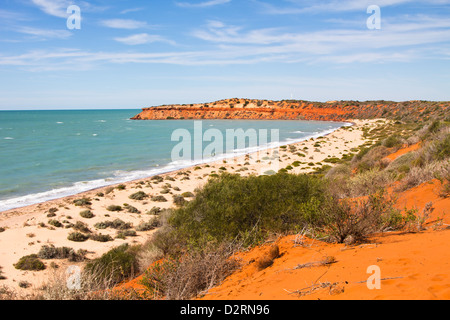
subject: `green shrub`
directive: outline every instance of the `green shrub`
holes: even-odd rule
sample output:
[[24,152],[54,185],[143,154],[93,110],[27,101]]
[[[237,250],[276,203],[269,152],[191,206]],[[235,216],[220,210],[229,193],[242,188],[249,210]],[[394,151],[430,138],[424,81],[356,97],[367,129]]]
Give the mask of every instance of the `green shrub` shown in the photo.
[[432,122],[428,128],[428,132],[431,133],[435,133],[440,129],[441,125],[441,121],[440,120],[436,120]]
[[148,231],[156,229],[160,225],[160,221],[159,218],[156,217],[147,222],[143,222],[139,224],[136,228],[136,231]]
[[94,217],[94,213],[93,215],[92,211],[88,210],[85,210],[80,212],[80,216],[84,218],[89,219]]
[[108,211],[117,212],[121,211],[124,209],[121,206],[117,205],[111,205],[106,208]]
[[313,217],[317,210],[312,204],[323,202],[323,187],[319,180],[311,176],[303,175],[278,174],[269,176],[257,176],[243,177],[231,174],[223,174],[220,178],[211,180],[197,194],[195,199],[185,206],[176,210],[168,222],[184,237],[190,242],[199,244],[211,240],[219,242],[235,239],[243,240],[248,245],[255,243],[262,239],[265,234],[272,232],[287,232],[300,229],[313,220]]
[[151,201],[156,202],[167,202],[167,200],[164,196],[160,195],[156,196],[153,196],[151,199]]
[[104,254],[99,258],[93,260],[86,265],[84,272],[98,277],[112,283],[118,283],[132,276],[139,271],[136,249],[135,247],[129,247],[127,243],[111,250]]
[[130,213],[140,213],[140,211],[136,208],[133,206],[128,205],[127,207],[126,205],[126,210]]
[[72,262],[77,262],[85,260],[86,252],[83,250],[78,250],[76,253],[73,248],[63,247],[56,247],[53,245],[43,245],[37,255],[38,258],[46,260],[51,259],[67,259]]
[[365,241],[367,236],[372,233],[398,229],[402,227],[402,217],[399,210],[393,207],[393,199],[386,199],[383,192],[370,195],[366,200],[343,200],[332,199],[326,203],[321,207],[322,213],[319,217],[323,220],[323,233],[327,235],[329,241],[341,243],[353,244],[359,242]]
[[77,199],[72,202],[76,205],[74,206],[85,206],[90,205],[92,204],[90,199],[88,198],[80,198],[82,199]]
[[396,136],[390,136],[382,142],[382,145],[386,147],[387,148],[392,148],[401,144],[401,140]]
[[128,197],[131,199],[136,200],[143,200],[147,198],[148,198],[148,196],[145,192],[141,191],[134,193]]
[[88,240],[89,238],[90,237],[86,235],[79,232],[73,232],[69,234],[67,238],[68,240],[76,242],[83,242]]
[[436,156],[437,160],[442,160],[446,159],[450,157],[450,134],[447,134],[444,138],[444,139],[439,141],[437,144],[437,154]]
[[118,231],[116,235],[116,238],[121,239],[126,239],[128,237],[133,237],[137,236],[137,234],[135,230],[124,230],[122,231]]
[[89,233],[91,232],[87,224],[84,223],[80,221],[77,221],[76,223],[72,225],[72,228],[77,231],[85,233]]
[[160,214],[162,210],[161,209],[160,207],[154,207],[148,211],[147,214],[152,215],[156,215]]
[[49,224],[55,227],[59,228],[63,227],[62,223],[56,220],[49,220],[48,223]]
[[106,242],[113,241],[113,239],[110,235],[96,234],[91,234],[90,236],[89,234],[89,239],[94,240],[92,241],[102,242]]
[[195,195],[191,192],[186,192],[182,193],[182,196],[185,198],[193,198],[194,196]]
[[187,202],[182,195],[174,195],[173,197],[173,201],[176,206],[180,207],[182,206]]
[[40,260],[36,254],[32,254],[30,255],[24,256],[20,258],[18,262],[14,265],[15,268],[20,270],[35,271],[40,271],[45,269],[46,268],[44,263]]
[[160,182],[164,181],[164,178],[158,175],[154,176],[150,179],[154,182]]
[[127,223],[120,219],[116,219],[113,221],[108,221],[100,222],[95,224],[94,227],[98,229],[105,229],[110,227],[114,229],[120,230],[124,230],[132,228],[132,224],[131,223]]

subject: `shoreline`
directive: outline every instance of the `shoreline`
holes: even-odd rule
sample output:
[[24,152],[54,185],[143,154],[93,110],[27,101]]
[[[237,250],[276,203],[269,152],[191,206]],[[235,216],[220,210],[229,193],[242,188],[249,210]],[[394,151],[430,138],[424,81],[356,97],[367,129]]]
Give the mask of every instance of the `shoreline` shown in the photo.
[[[161,168],[161,172],[140,177],[140,178],[125,179],[117,178],[103,178],[105,184],[78,192],[76,191],[65,195],[63,191],[60,191],[61,195],[52,196],[48,196],[47,199],[32,201],[28,204],[15,206],[4,210],[0,209],[0,220],[3,213],[4,214],[14,210],[18,210],[52,201],[60,200],[65,198],[96,191],[113,186],[119,185],[150,178],[156,175],[170,174],[182,170],[186,170],[188,168],[233,158],[249,154],[266,151],[284,145],[290,145],[306,141],[312,138],[316,139],[321,137],[325,137],[344,127],[351,127],[356,125],[355,120],[343,121],[330,121],[308,120],[275,120],[278,121],[293,121],[324,122],[343,123],[341,127],[334,129],[330,132],[330,130],[324,130],[323,133],[319,133],[296,140],[290,141],[280,141],[277,146],[265,146],[260,149],[260,146],[252,147],[247,149],[258,149],[249,151],[243,150],[238,152],[238,155],[232,154],[222,154],[217,156],[217,158],[205,159],[199,160],[199,162],[195,162],[183,165],[182,164],[179,168],[163,170],[173,164],[171,163],[164,164]],[[91,180],[87,181],[80,181],[72,183],[72,186],[68,186],[50,190],[24,195],[9,199],[0,200],[6,202],[14,200],[19,201],[24,198],[35,196],[35,197],[60,190],[75,188],[77,184],[90,183],[96,180]],[[149,171],[153,170],[158,171],[158,167],[150,169],[137,169],[129,173],[143,171]],[[107,179],[111,179],[119,180],[112,183],[108,183]],[[241,119],[225,119],[231,121],[238,121]],[[253,121],[269,121],[267,120],[250,120]],[[168,121],[166,120],[153,120],[156,121]],[[243,119],[240,121],[247,121],[249,120]],[[148,121],[146,120],[136,120],[139,121]],[[178,120],[169,120],[173,122]]]
[[[334,165],[329,163],[318,164],[328,157],[340,157],[370,140],[363,138],[365,128],[388,124],[389,120],[372,119],[370,120],[354,120],[351,126],[343,126],[323,136],[285,144],[286,148],[266,149],[233,157],[190,166],[182,169],[159,174],[162,181],[158,182],[149,177],[98,188],[68,196],[6,211],[0,212],[0,226],[6,230],[0,233],[0,267],[7,280],[0,281],[0,285],[4,284],[18,288],[18,281],[26,281],[32,284],[31,288],[36,289],[46,281],[54,270],[49,267],[43,271],[23,271],[15,269],[13,265],[24,255],[36,254],[43,244],[70,247],[75,250],[84,249],[89,251],[88,259],[95,258],[123,243],[140,244],[148,240],[154,231],[137,232],[137,236],[103,243],[90,240],[79,243],[67,240],[67,235],[74,230],[65,225],[61,228],[53,228],[48,226],[49,219],[54,219],[63,223],[80,221],[86,224],[93,232],[115,236],[115,230],[97,230],[93,225],[106,220],[121,219],[136,226],[158,216],[151,211],[157,207],[161,210],[174,208],[173,196],[193,193],[207,183],[210,176],[222,172],[236,173],[243,176],[264,174],[267,164],[263,158],[270,158],[270,150],[279,150],[279,168],[293,167],[288,171],[295,174],[309,173],[325,164]],[[124,206],[125,203],[138,209],[138,213],[108,211],[108,206],[113,205]],[[93,203],[87,207],[74,206],[73,200],[87,197]],[[150,198],[141,201],[130,199],[130,195],[139,191],[145,192]],[[79,213],[88,208],[95,216],[91,219],[81,218]],[[57,260],[44,260],[46,265],[56,261],[61,272],[68,263]],[[165,196],[165,202],[152,201],[154,196]],[[56,210],[55,216],[48,218],[48,212]],[[124,188],[119,190],[117,186],[122,184]],[[186,196],[185,200],[191,200],[190,196]],[[320,142],[320,147],[313,146]]]

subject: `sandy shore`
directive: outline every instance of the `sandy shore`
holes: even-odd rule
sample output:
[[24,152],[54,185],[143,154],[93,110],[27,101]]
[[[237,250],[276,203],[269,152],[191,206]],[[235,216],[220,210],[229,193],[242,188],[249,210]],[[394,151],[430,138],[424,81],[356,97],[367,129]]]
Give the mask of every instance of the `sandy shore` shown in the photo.
[[[273,160],[274,149],[192,167],[160,175],[165,181],[158,182],[149,178],[123,183],[124,187],[110,186],[47,202],[0,213],[0,228],[5,228],[0,234],[0,274],[6,278],[0,281],[0,286],[5,285],[17,290],[34,290],[45,283],[53,269],[50,265],[54,261],[61,271],[73,264],[63,260],[45,260],[46,270],[36,272],[16,270],[14,264],[23,256],[38,253],[42,245],[66,246],[76,250],[83,249],[89,251],[87,258],[94,258],[123,243],[136,244],[145,242],[154,231],[137,232],[137,236],[106,242],[99,242],[91,240],[84,242],[74,242],[67,239],[68,234],[74,231],[69,225],[80,221],[86,224],[93,233],[107,234],[115,238],[117,230],[109,229],[99,230],[94,227],[95,223],[119,219],[131,223],[136,227],[141,223],[150,221],[154,216],[150,211],[154,208],[166,209],[174,206],[173,196],[194,191],[205,184],[210,176],[222,172],[238,173],[244,176],[254,174],[262,174],[287,167],[290,173],[306,173],[329,163],[323,162],[326,158],[340,158],[366,142],[363,129],[384,125],[386,120],[352,120],[353,127],[343,127],[324,137],[299,142],[279,149],[279,163]],[[135,207],[139,213],[130,213],[126,210],[115,213],[106,209],[111,205],[122,206],[125,210],[124,204]],[[150,197],[143,200],[132,200],[128,196],[141,190]],[[74,205],[74,200],[89,197],[91,204],[82,207]],[[89,210],[94,214],[94,218],[82,218],[79,213],[84,210]],[[54,227],[49,224],[49,220],[56,220],[62,223],[63,227]],[[168,201],[162,202],[152,200],[152,196],[162,196]],[[31,285],[28,289],[19,288],[20,282],[26,282]]]

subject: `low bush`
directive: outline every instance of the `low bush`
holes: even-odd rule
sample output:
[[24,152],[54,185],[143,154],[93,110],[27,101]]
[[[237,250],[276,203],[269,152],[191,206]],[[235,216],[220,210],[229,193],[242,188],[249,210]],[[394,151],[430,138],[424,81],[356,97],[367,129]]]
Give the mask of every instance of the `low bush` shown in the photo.
[[231,174],[223,174],[217,179],[212,179],[197,193],[196,198],[185,206],[175,211],[168,221],[181,234],[194,244],[199,244],[213,240],[218,242],[229,241],[236,239],[243,240],[248,246],[262,240],[267,232],[287,232],[300,229],[314,220],[314,216],[317,212],[315,205],[323,201],[323,184],[316,178],[305,175],[278,174],[269,176],[257,176],[243,177]]
[[137,234],[135,230],[125,230],[121,231],[118,231],[115,238],[122,239],[126,239],[128,237],[133,237],[137,236]]
[[91,234],[90,236],[89,234],[89,239],[94,240],[92,241],[103,242],[107,242],[115,240],[109,235],[97,234]]
[[78,250],[76,253],[73,248],[63,247],[56,247],[53,245],[43,245],[37,254],[38,258],[45,260],[52,259],[68,259],[72,262],[76,262],[83,261],[85,258],[86,252],[83,250]]
[[359,200],[343,200],[331,199],[321,207],[322,213],[319,218],[323,220],[320,233],[325,234],[328,241],[342,243],[352,244],[365,241],[367,236],[375,232],[381,232],[389,230],[396,230],[402,228],[402,216],[399,210],[393,207],[393,199],[386,199],[382,192],[370,195],[367,199]]
[[139,224],[136,228],[136,231],[148,231],[153,230],[160,226],[160,219],[157,217],[155,217],[147,222],[143,222]]
[[94,217],[94,213],[93,215],[92,211],[89,210],[85,210],[80,212],[80,216],[87,219],[90,219]]
[[173,197],[173,201],[175,205],[179,207],[183,206],[187,202],[183,196],[181,195],[174,195]]
[[239,267],[239,262],[231,257],[234,252],[233,247],[223,244],[220,247],[214,247],[208,246],[202,249],[190,251],[180,259],[164,259],[161,261],[153,264],[145,272],[141,282],[146,288],[151,297],[155,299],[162,298],[173,300],[187,300],[197,296],[200,293],[210,289],[222,281],[235,270]]
[[156,202],[167,202],[167,200],[164,196],[160,195],[156,196],[153,196],[151,199],[151,201]]
[[111,205],[106,208],[109,211],[114,212],[118,212],[123,210],[123,208],[121,206],[117,205]]
[[147,198],[148,198],[148,196],[145,192],[141,191],[134,193],[128,197],[131,199],[136,200],[143,200]]
[[59,228],[63,227],[62,223],[57,220],[50,220],[49,219],[48,224],[53,226],[57,228]]
[[383,140],[382,145],[386,147],[387,148],[392,148],[401,145],[402,143],[401,139],[400,139],[396,136],[391,136]]
[[79,232],[73,232],[69,234],[67,238],[68,240],[76,242],[83,242],[88,240],[89,238],[89,236],[81,233]]
[[36,254],[32,254],[30,255],[24,256],[19,259],[19,260],[14,266],[16,269],[30,271],[40,271],[45,269],[46,268],[44,263],[40,260]]
[[89,233],[91,232],[87,224],[84,223],[80,221],[77,221],[76,223],[72,225],[72,228],[77,231],[85,233]]
[[193,198],[194,196],[195,195],[191,192],[186,192],[182,193],[182,196],[185,198]]
[[74,206],[87,206],[92,204],[90,199],[88,198],[80,198],[82,199],[77,199],[72,202],[76,205]]
[[126,205],[126,209],[128,213],[137,213],[135,214],[141,213],[138,209],[133,206],[128,205],[127,207]]
[[127,223],[120,219],[116,219],[112,221],[108,221],[100,222],[95,224],[94,227],[98,229],[102,229],[111,228],[119,230],[125,230],[133,228],[131,223]]
[[111,283],[118,283],[134,275],[139,271],[139,267],[137,259],[137,247],[131,247],[127,244],[124,244],[109,251],[98,258],[86,264],[84,272],[88,274],[93,274],[102,279],[106,279],[111,281]]

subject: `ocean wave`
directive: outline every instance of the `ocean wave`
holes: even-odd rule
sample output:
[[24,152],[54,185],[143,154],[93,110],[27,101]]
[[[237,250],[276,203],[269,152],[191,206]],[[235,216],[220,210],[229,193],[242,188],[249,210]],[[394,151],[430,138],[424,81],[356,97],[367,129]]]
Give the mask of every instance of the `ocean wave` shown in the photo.
[[14,138],[10,137],[5,137],[4,140],[14,140]]

